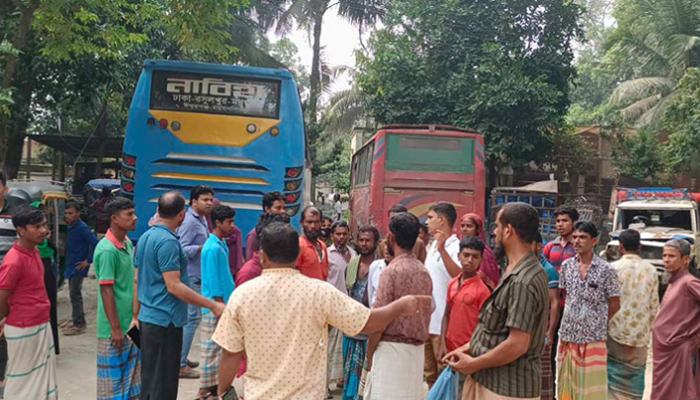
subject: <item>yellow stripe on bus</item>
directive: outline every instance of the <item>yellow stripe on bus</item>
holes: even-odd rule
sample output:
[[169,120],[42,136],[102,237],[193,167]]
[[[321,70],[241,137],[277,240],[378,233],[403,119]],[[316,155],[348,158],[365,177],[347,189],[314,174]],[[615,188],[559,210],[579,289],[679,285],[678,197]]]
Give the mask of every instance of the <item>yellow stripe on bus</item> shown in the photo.
[[[190,144],[199,144],[232,147],[244,147],[263,135],[281,122],[281,120],[239,116],[221,115],[200,113],[157,110],[149,110],[150,114],[157,120],[164,119],[168,121],[168,132],[179,138],[182,142]],[[179,122],[181,126],[179,130],[173,130],[171,124],[175,121]],[[247,131],[248,125],[255,125],[255,130],[252,134]]]
[[224,183],[259,185],[269,185],[269,182],[262,179],[256,178],[234,177],[191,174],[182,173],[160,172],[152,175],[153,178],[164,178],[188,180]]

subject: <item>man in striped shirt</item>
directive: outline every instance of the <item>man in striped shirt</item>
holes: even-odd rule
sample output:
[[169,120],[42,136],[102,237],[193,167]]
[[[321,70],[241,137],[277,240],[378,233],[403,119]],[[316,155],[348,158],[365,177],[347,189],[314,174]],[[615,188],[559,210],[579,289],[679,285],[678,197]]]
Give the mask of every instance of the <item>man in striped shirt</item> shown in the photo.
[[554,241],[548,242],[543,251],[544,256],[548,262],[554,266],[559,273],[562,263],[568,259],[577,255],[573,245],[573,236],[574,226],[579,218],[579,213],[575,207],[568,205],[558,207],[555,211],[556,227],[559,235]]
[[504,206],[497,216],[495,255],[507,255],[509,263],[501,282],[480,310],[479,323],[469,343],[450,353],[444,359],[453,369],[469,377],[465,383],[462,399],[486,400],[491,399],[539,399],[541,390],[541,366],[540,359],[545,341],[549,308],[547,275],[535,256],[531,247],[537,236],[539,223],[538,212],[531,206],[524,203],[511,203]]

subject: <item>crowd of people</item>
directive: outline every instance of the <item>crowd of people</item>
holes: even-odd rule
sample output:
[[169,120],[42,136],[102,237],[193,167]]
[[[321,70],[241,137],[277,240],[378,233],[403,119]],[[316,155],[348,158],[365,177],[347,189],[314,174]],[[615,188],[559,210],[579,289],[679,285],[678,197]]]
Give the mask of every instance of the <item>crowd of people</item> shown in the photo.
[[[640,257],[640,234],[632,229],[619,233],[621,259],[609,265],[595,254],[599,231],[593,223],[579,220],[577,209],[564,205],[555,211],[559,237],[544,245],[537,210],[523,202],[504,205],[496,216],[492,250],[486,240],[489,235],[481,215],[469,214],[459,217],[452,203],[432,204],[423,223],[400,204],[390,208],[385,233],[372,226],[360,226],[354,238],[348,223],[337,216],[325,218],[317,207],[309,206],[301,211],[301,233],[292,228],[281,193],[266,193],[257,227],[246,235],[245,258],[235,210],[218,202],[212,187],[195,186],[188,201],[177,191],[164,193],[158,200],[157,213],[135,247],[126,234],[136,229],[136,210],[131,200],[119,196],[102,202],[109,225],[100,239],[81,221],[79,205],[69,202],[64,209],[68,230],[66,271],[73,316],[63,335],[83,335],[87,323],[81,294],[83,280],[92,265],[99,285],[97,320],[97,399],[176,400],[179,379],[200,379],[199,399],[322,399],[339,389],[344,400],[420,400],[447,381],[457,382],[462,399],[558,399],[563,400],[642,399],[648,347],[653,346],[654,367],[651,399],[699,399],[695,372],[700,334],[700,281],[688,272],[692,248],[686,240],[670,240],[663,249],[663,263],[670,278],[663,302],[659,302],[659,279],[656,269]],[[0,367],[7,399],[58,399],[55,358],[59,351],[55,308],[56,270],[47,260],[48,220],[40,207],[9,208],[5,200],[6,182],[0,175],[1,232],[0,303],[3,331],[0,343]],[[200,329],[200,362],[191,361],[192,342]],[[233,380],[243,376],[243,393],[234,394]]]

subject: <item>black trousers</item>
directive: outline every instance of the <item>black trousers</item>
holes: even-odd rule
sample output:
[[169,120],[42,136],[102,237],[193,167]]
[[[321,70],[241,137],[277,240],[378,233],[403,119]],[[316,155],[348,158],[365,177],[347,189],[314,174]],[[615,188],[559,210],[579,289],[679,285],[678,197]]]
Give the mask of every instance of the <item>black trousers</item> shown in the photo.
[[85,327],[86,323],[84,313],[82,291],[84,277],[78,273],[72,276],[69,281],[69,292],[72,308],[72,313],[73,325],[79,327]]
[[57,281],[53,271],[52,260],[49,258],[42,258],[45,271],[45,283],[47,295],[51,304],[50,313],[50,321],[55,347],[55,354],[60,354],[57,313]]
[[167,327],[140,322],[140,334],[142,362],[141,367],[141,400],[173,400],[177,398],[178,390],[180,363],[180,358],[183,336],[183,328],[176,328],[171,324]]

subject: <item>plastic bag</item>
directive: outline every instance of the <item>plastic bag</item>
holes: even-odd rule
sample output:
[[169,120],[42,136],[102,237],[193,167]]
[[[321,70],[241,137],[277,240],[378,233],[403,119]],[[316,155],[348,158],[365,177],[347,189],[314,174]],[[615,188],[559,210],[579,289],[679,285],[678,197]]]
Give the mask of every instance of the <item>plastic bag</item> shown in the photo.
[[459,375],[449,367],[448,367],[443,370],[432,388],[429,392],[426,400],[458,400],[459,392]]

